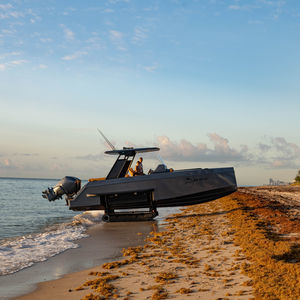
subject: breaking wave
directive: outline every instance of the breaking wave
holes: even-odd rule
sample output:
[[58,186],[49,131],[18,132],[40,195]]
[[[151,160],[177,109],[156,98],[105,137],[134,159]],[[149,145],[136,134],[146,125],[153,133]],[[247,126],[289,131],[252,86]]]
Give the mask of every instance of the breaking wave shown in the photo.
[[44,261],[51,257],[56,255],[68,249],[77,248],[78,246],[75,241],[82,238],[87,237],[86,231],[88,227],[101,222],[102,215],[102,211],[90,211],[74,216],[71,222],[52,225],[43,229],[42,232],[23,235],[19,237],[9,238],[0,241],[0,275],[8,275],[30,266],[38,262]]

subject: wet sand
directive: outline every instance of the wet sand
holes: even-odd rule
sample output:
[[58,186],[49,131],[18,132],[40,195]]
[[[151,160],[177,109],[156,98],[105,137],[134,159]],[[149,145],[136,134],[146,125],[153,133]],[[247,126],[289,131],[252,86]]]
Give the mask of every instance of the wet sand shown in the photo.
[[[36,291],[17,299],[54,299],[58,298],[71,299],[92,299],[105,295],[110,298],[129,299],[163,299],[168,298],[181,299],[188,295],[190,299],[253,299],[253,297],[268,299],[296,299],[300,298],[299,281],[300,268],[299,245],[299,213],[300,187],[257,187],[253,188],[241,188],[236,194],[204,204],[192,206],[166,220],[165,231],[157,232],[157,228],[146,225],[142,235],[138,235],[142,246],[145,235],[151,232],[144,247],[129,247],[125,254],[125,258],[120,258],[117,248],[115,254],[108,256],[106,262],[117,259],[115,263],[104,264],[93,259],[94,251],[90,252],[90,260],[100,265],[95,267],[65,276],[61,279],[40,283]],[[114,231],[123,230],[124,223],[107,224],[111,231],[107,238],[114,246],[119,233],[113,236]],[[137,234],[137,227],[140,223],[132,223],[133,237]],[[73,260],[76,256],[70,255]]]
[[[173,298],[182,299],[183,294],[189,294],[191,299],[215,299],[229,295],[238,295],[240,299],[248,299],[251,294],[251,287],[241,286],[249,278],[238,271],[235,267],[236,263],[245,258],[241,254],[234,256],[240,248],[233,244],[233,237],[230,231],[230,226],[220,202],[216,201],[189,208],[167,220],[166,231],[162,232],[152,231],[145,247],[129,248],[128,256],[124,261],[130,261],[122,266],[110,268],[114,263],[105,265],[108,267],[99,266],[80,272],[68,275],[61,279],[41,284],[36,291],[19,299],[54,299],[58,298],[69,299],[81,299],[90,292],[94,292],[87,287],[83,287],[84,282],[95,279],[93,272],[101,272],[118,279],[113,283],[118,291],[117,295],[109,296],[124,299],[165,299],[160,297],[165,290]],[[139,258],[135,255],[143,248]],[[159,298],[151,298],[156,292]],[[123,259],[118,261],[122,263]]]
[[89,237],[77,241],[80,248],[70,249],[43,262],[38,263],[30,267],[13,274],[4,276],[0,276],[0,299],[8,299],[18,295],[27,293],[35,289],[37,283],[60,278],[64,275],[86,269],[99,264],[116,259],[120,257],[122,248],[144,243],[145,236],[157,226],[157,222],[139,222],[138,224],[131,222],[126,223],[125,227],[123,223],[98,224],[88,230]]

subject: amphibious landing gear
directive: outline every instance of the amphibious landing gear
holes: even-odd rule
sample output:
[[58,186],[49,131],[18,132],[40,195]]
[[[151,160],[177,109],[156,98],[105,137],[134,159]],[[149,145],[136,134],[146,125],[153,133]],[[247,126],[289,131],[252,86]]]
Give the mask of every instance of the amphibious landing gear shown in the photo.
[[104,222],[120,222],[139,221],[149,221],[154,219],[158,214],[157,210],[153,210],[155,211],[143,212],[137,211],[127,212],[115,212],[112,214],[107,214],[105,213],[102,218],[103,223]]
[[[146,221],[153,220],[158,214],[154,200],[154,194],[152,190],[150,191],[146,191],[129,193],[123,194],[125,193],[110,195],[105,195],[104,201],[105,205],[105,213],[102,218],[102,222],[115,222],[138,221]],[[130,211],[126,209],[122,211],[123,210],[118,209],[118,205],[116,205],[122,201],[128,201],[129,199],[135,201],[139,199],[143,206],[148,209],[147,211],[135,210]]]

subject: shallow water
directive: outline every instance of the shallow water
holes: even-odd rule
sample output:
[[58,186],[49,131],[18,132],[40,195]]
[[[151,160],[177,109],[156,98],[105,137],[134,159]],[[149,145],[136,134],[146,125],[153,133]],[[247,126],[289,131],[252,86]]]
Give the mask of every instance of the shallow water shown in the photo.
[[41,194],[42,190],[57,183],[57,180],[30,179],[8,178],[0,178],[0,201],[1,205],[0,216],[0,240],[10,237],[22,236],[31,233],[43,231],[45,228],[54,224],[66,222],[67,220],[71,220],[76,213],[68,210],[63,199],[51,203],[42,197]]
[[30,179],[8,178],[0,178],[0,201],[1,205],[0,216],[0,275],[5,275],[13,273],[40,261],[43,261],[52,256],[71,248],[76,248],[77,244],[74,241],[86,236],[85,232],[87,226],[101,221],[101,212],[74,213],[67,208],[63,199],[53,202],[48,201],[41,196],[41,191],[55,184],[57,180]]
[[[78,240],[87,237],[87,230],[90,226],[102,223],[102,219],[103,211],[74,212],[69,210],[65,203],[64,199],[58,200],[54,202],[50,202],[42,197],[41,192],[51,186],[56,184],[59,180],[33,179],[5,178],[0,178],[0,201],[1,205],[0,216],[0,276],[5,275],[12,274],[35,264],[46,260],[66,250],[79,247]],[[159,215],[155,220],[160,223],[166,215],[176,212],[179,209],[173,208],[165,208],[159,210]],[[101,234],[105,234],[104,230]]]

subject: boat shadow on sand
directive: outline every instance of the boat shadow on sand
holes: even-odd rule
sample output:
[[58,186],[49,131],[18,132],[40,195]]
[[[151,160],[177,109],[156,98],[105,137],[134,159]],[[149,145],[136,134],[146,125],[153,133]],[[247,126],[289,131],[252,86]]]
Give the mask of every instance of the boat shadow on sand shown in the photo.
[[[197,213],[182,215],[178,215],[167,217],[166,220],[179,219],[189,218],[194,217],[208,217],[212,216],[225,215],[232,212],[241,210],[245,210],[245,208],[237,208],[233,209],[224,211],[213,212],[209,213]],[[250,207],[249,209],[251,209]]]

